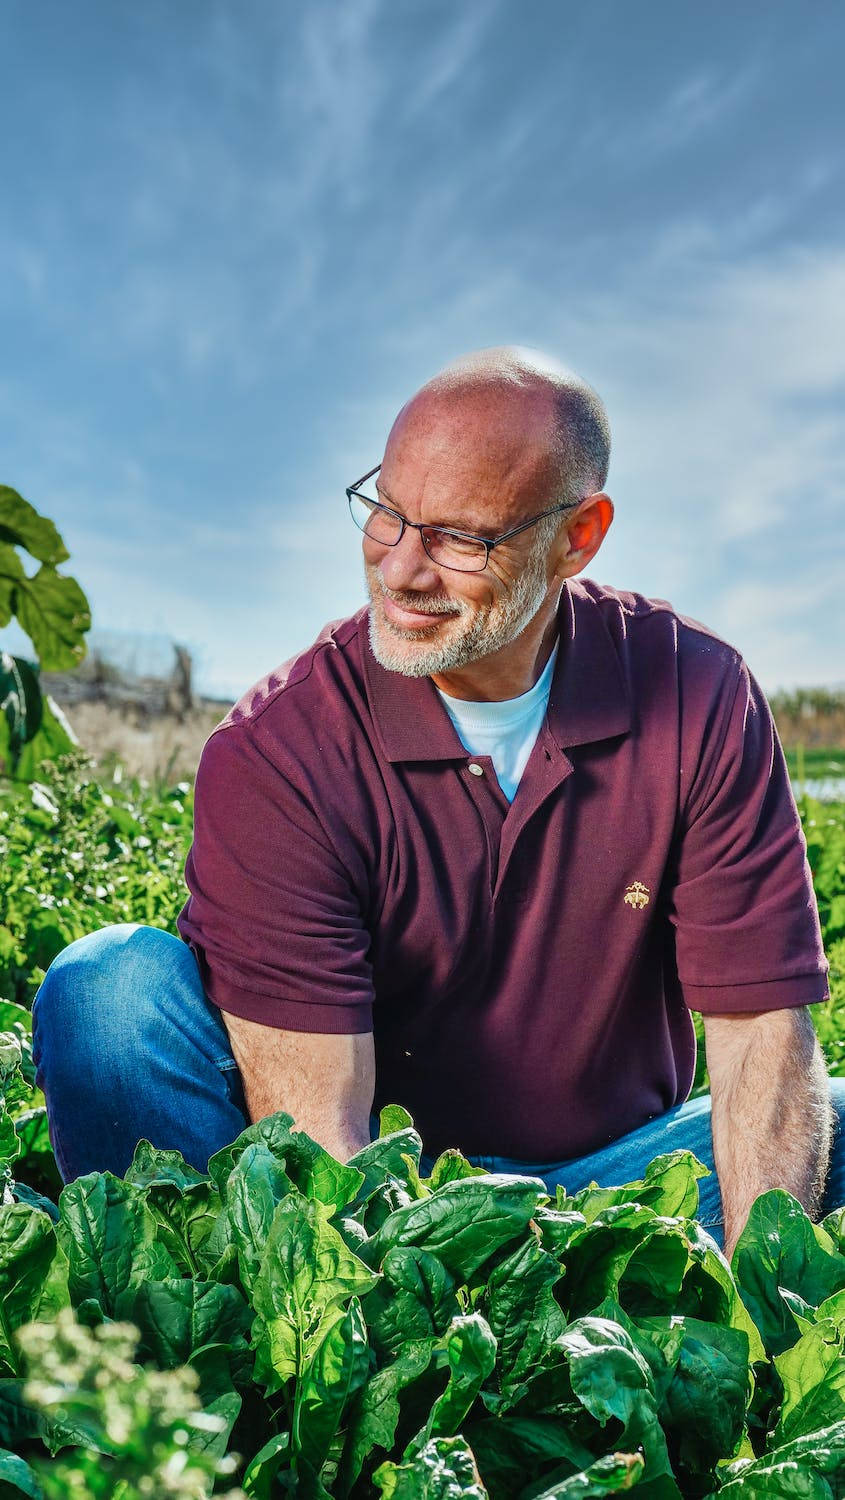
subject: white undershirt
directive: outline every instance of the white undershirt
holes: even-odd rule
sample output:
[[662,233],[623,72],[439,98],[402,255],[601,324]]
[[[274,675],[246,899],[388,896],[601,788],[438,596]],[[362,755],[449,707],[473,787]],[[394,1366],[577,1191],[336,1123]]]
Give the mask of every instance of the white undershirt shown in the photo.
[[436,689],[465,748],[473,755],[485,755],[491,757],[501,788],[510,803],[513,799],[546,713],[558,647],[556,643],[550,659],[536,684],[524,694],[512,699],[488,702],[459,700]]

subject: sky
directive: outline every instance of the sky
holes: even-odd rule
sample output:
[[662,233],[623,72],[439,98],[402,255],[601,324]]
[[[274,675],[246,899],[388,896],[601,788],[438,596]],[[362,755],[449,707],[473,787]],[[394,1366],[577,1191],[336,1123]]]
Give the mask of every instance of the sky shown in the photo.
[[588,575],[603,583],[666,599],[736,645],[766,689],[845,681],[845,577],[842,517],[845,488],[845,8],[817,0],[678,3],[670,0],[263,0],[0,0],[3,128],[0,132],[0,478],[58,524],[102,641],[181,641],[193,651],[198,688],[230,699],[366,601],[359,539],[346,510],[344,487],[379,462],[393,417],[410,395],[450,360],[479,347],[523,343],[559,358],[600,391],[612,421],[614,524]]

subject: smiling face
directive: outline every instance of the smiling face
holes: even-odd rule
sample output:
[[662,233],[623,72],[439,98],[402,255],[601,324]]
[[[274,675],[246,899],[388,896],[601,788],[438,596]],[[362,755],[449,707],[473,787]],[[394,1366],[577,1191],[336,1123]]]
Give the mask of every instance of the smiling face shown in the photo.
[[[485,388],[444,394],[424,388],[400,413],[390,433],[378,481],[379,498],[412,522],[450,526],[480,535],[495,536],[559,502],[557,473],[551,450],[551,407],[544,394],[515,387],[502,390]],[[425,552],[419,532],[407,527],[398,545],[389,548],[365,536],[363,546],[370,610],[370,637],[374,656],[388,669],[408,675],[437,677],[491,659],[493,676],[507,675],[507,655],[533,621],[538,642],[555,612],[561,586],[554,569],[560,546],[550,544],[550,529],[566,540],[563,522],[554,517],[494,548],[483,573],[462,573],[435,565]],[[437,684],[454,692],[455,682]]]

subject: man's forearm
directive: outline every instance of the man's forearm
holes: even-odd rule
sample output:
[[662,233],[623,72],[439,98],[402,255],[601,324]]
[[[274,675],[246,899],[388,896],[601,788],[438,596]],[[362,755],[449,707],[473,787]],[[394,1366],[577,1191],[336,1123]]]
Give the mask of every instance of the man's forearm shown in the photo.
[[807,1010],[787,1010],[752,1016],[707,1017],[705,1023],[708,1063],[711,1077],[712,1129],[715,1161],[723,1205],[726,1253],[730,1256],[756,1197],[771,1188],[782,1187],[792,1193],[813,1217],[819,1211],[830,1152],[832,1116],[826,1070]]

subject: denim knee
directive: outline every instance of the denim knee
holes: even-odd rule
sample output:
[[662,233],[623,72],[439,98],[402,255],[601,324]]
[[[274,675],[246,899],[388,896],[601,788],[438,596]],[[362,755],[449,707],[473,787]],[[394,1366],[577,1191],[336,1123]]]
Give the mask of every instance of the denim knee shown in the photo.
[[80,1087],[93,1081],[107,1058],[112,1068],[124,1054],[127,1058],[136,1053],[140,1043],[168,1023],[186,1025],[188,1008],[192,1010],[191,1029],[202,1031],[216,1062],[227,1063],[229,1051],[224,1026],[205,1000],[195,958],[189,947],[170,932],[138,924],[114,924],[75,941],[54,958],[33,1003],[33,1052],[36,1069],[69,1079],[73,1075]]

